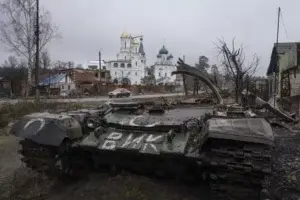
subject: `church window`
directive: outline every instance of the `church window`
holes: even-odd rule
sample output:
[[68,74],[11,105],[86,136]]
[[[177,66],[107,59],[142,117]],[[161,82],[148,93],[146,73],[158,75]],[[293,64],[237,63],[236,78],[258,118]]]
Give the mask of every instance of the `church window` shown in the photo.
[[114,63],[114,67],[118,67],[118,63]]
[[137,67],[137,60],[135,64]]
[[131,68],[131,64],[130,63],[126,65],[128,66],[126,67]]
[[127,44],[125,40],[125,50],[127,48]]
[[167,73],[165,73],[165,76],[167,76]]
[[120,67],[123,68],[125,67],[125,64],[123,63],[122,62]]
[[125,55],[125,59],[126,61],[126,57]]
[[136,77],[137,76],[137,72],[135,72]]
[[117,72],[115,72],[115,75],[117,75]]
[[161,73],[159,71],[159,77],[161,77]]

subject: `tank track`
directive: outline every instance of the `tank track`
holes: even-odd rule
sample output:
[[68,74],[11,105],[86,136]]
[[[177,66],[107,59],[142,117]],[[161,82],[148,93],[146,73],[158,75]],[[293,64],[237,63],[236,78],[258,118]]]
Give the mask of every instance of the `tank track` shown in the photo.
[[19,152],[22,156],[21,160],[24,164],[25,163],[27,168],[32,169],[32,170],[50,177],[55,176],[56,173],[57,175],[57,170],[58,170],[56,166],[57,160],[57,152],[53,147],[45,146],[36,143],[25,139],[26,140],[22,140],[18,143],[21,145],[21,150],[20,148]]
[[38,144],[30,140],[25,139],[20,141],[21,148],[18,153],[22,155],[21,161],[26,164],[26,167],[36,172],[44,175],[51,179],[61,176],[61,175],[75,178],[80,176],[84,170],[89,169],[90,159],[89,155],[82,154],[82,151],[75,148],[73,150],[71,147],[70,141],[65,141],[58,147],[49,146],[45,145]]
[[217,139],[211,139],[204,147],[203,158],[205,175],[210,186],[211,194],[212,199],[233,200],[255,200],[260,199],[261,191],[268,188],[270,184],[269,179],[271,175],[271,154],[272,150],[270,146],[253,143],[245,143],[237,141],[233,141]]

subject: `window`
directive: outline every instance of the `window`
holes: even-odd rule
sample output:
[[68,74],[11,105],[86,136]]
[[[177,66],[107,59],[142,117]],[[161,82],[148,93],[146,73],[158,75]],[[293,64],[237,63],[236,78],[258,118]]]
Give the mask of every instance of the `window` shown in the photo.
[[117,72],[115,72],[115,75],[117,75]]
[[[127,46],[126,40],[125,43],[125,50]],[[125,59],[126,59],[126,58],[125,57]]]
[[136,77],[137,76],[137,72],[135,72]]
[[69,86],[68,84],[68,90],[72,89],[71,88],[70,84]]
[[105,72],[101,72],[101,78],[105,78]]
[[165,76],[167,76],[167,73],[165,73]]
[[121,74],[122,72],[122,76],[124,74],[122,70]]
[[118,63],[114,63],[114,67],[118,67]]
[[96,71],[95,76],[96,77],[98,78],[98,73]]
[[125,59],[126,61],[126,57],[125,55]]
[[159,71],[159,77],[161,77],[161,73]]
[[122,68],[125,68],[125,64],[123,63],[122,62],[120,67]]
[[64,86],[62,84],[61,89],[64,89]]
[[127,64],[127,68],[131,68],[131,64]]
[[0,88],[4,88],[3,84],[1,82],[0,84]]
[[130,71],[129,70],[128,75],[130,75]]
[[135,64],[137,67],[137,60]]

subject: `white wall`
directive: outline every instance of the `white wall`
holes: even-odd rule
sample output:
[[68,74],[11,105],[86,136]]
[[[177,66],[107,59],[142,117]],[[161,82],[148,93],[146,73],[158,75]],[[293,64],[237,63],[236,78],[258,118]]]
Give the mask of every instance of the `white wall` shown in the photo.
[[170,82],[174,83],[175,84],[176,75],[171,75],[172,72],[177,70],[177,67],[174,65],[160,65],[156,64],[154,67],[154,75],[156,79],[156,80],[161,78],[164,77],[168,77],[170,78]]

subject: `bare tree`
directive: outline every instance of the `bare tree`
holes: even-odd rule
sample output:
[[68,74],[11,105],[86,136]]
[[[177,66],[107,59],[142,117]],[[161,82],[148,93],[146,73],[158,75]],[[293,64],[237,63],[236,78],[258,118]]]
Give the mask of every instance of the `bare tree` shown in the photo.
[[243,45],[238,48],[235,47],[235,39],[232,40],[232,45],[230,50],[230,48],[224,40],[219,39],[217,44],[216,44],[218,51],[218,55],[220,56],[221,55],[223,65],[227,74],[233,82],[235,84],[235,88],[236,102],[239,103],[240,95],[242,91],[245,87],[245,77],[247,76],[252,77],[254,73],[255,73],[260,62],[260,61],[256,54],[253,56],[252,60],[249,64],[245,64],[245,55]]
[[[36,50],[35,38],[36,14],[36,9],[35,5],[37,0],[3,0],[0,4],[0,11],[4,14],[4,18],[0,20],[0,39],[2,43],[6,45],[7,50],[27,60],[28,74],[28,84],[32,83],[31,82],[31,72],[34,66],[34,57]],[[40,51],[43,51],[48,43],[54,38],[59,36],[57,33],[57,27],[51,23],[51,17],[49,12],[43,11],[45,12],[40,12],[39,18],[40,24]],[[25,93],[28,94],[28,91]]]
[[218,69],[217,64],[216,66],[215,64],[211,66],[211,72],[212,80],[216,86],[217,87],[219,88],[221,83],[220,73]]
[[14,56],[10,56],[9,55],[8,60],[4,61],[4,65],[3,63],[2,67],[11,68],[16,68],[18,65],[18,61],[16,57]]
[[41,60],[40,58],[41,65],[43,69],[44,72],[49,69],[49,68],[51,64],[51,59],[49,54],[48,51],[43,51],[41,54]]

